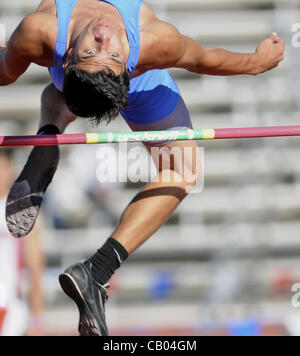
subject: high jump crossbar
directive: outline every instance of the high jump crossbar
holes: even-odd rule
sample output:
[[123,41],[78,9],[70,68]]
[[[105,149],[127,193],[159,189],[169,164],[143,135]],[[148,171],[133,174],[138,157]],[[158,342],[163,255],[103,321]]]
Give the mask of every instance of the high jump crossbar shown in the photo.
[[272,127],[258,127],[236,128],[185,130],[152,131],[136,132],[112,132],[104,133],[70,134],[35,136],[0,136],[0,146],[46,146],[63,145],[86,144],[124,143],[129,142],[141,142],[180,141],[195,140],[193,141],[204,140],[231,139],[240,139],[278,137],[300,136],[300,126],[274,126]]

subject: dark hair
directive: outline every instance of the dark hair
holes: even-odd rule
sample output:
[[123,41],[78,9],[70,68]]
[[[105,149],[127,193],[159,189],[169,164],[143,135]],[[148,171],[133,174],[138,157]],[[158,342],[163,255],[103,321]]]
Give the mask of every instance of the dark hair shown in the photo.
[[130,80],[129,74],[126,69],[120,76],[116,76],[110,69],[107,74],[104,70],[98,72],[90,73],[79,69],[76,62],[72,61],[68,66],[65,72],[63,91],[65,101],[70,111],[79,116],[92,119],[96,125],[103,121],[109,122],[116,118],[122,109],[126,109],[128,104],[128,95]]

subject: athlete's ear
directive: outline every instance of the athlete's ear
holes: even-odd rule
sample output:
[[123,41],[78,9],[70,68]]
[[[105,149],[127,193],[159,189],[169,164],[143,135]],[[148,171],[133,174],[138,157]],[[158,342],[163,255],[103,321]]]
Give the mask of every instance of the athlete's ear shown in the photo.
[[72,48],[70,48],[67,52],[65,61],[63,65],[63,69],[66,69],[72,60],[73,58],[74,49]]

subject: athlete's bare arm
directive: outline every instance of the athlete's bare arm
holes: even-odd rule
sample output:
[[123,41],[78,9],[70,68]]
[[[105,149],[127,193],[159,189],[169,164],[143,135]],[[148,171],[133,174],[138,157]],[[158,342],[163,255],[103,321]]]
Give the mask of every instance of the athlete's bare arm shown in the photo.
[[0,86],[8,85],[16,81],[27,69],[31,63],[36,63],[45,66],[49,65],[48,46],[45,46],[47,33],[45,29],[51,19],[49,15],[42,13],[34,13],[25,17],[16,29],[7,44],[0,49]]
[[[141,13],[141,48],[139,61],[135,74],[135,77],[151,69],[156,69],[176,67],[183,68],[199,74],[219,75],[258,74],[269,70],[277,66],[283,60],[284,50],[284,41],[276,35],[272,34],[262,42],[255,53],[247,54],[234,53],[219,48],[203,47],[196,41],[188,37],[181,35],[175,27],[165,22],[160,21],[146,4],[142,4]],[[25,72],[32,62],[47,67],[51,67],[56,38],[55,31],[57,20],[53,14],[44,12],[40,11],[29,15],[22,21],[13,34],[6,47],[0,49],[0,86],[13,83]]]
[[272,69],[277,66],[284,58],[284,41],[275,34],[268,36],[258,47],[256,53],[240,54],[242,53],[234,53],[223,49],[210,47],[203,47],[196,41],[188,37],[181,35],[175,27],[167,23],[154,18],[147,26],[143,34],[144,44],[142,47],[138,68],[139,74],[150,69],[159,68],[169,68],[174,67],[183,68],[198,74],[219,75],[221,76],[247,74],[254,75],[262,73]]

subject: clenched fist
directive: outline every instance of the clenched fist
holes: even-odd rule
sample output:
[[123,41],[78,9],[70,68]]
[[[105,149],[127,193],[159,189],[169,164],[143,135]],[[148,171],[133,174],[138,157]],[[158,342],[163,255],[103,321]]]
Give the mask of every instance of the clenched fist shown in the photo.
[[278,66],[281,61],[283,61],[284,57],[285,44],[284,40],[279,37],[276,33],[272,33],[272,34],[268,36],[265,40],[261,42],[256,51],[255,59],[258,73],[263,73],[272,69]]

